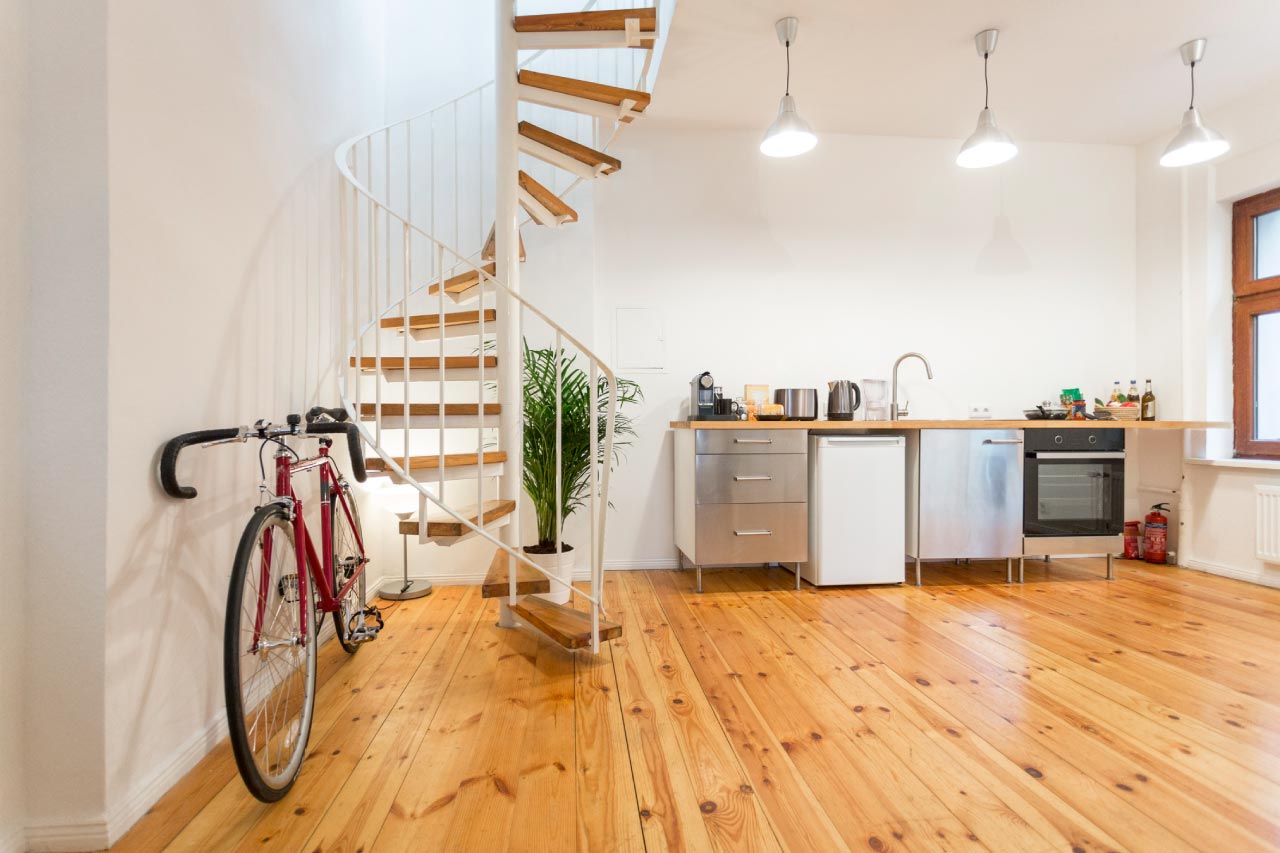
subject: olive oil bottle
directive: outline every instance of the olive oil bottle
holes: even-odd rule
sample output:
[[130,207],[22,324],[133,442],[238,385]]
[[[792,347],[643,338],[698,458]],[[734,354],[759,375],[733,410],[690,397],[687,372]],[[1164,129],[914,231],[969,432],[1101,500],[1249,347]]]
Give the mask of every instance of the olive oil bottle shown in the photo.
[[1153,392],[1151,379],[1146,379],[1145,392],[1142,396],[1141,401],[1141,411],[1140,416],[1142,421],[1154,421],[1156,418],[1156,398]]

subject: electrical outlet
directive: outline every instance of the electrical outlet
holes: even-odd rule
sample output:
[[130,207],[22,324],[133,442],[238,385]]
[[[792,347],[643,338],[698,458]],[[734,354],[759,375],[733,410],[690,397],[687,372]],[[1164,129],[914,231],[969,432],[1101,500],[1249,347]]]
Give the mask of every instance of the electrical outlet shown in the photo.
[[969,419],[991,419],[991,415],[990,406],[983,404],[971,404],[969,408]]

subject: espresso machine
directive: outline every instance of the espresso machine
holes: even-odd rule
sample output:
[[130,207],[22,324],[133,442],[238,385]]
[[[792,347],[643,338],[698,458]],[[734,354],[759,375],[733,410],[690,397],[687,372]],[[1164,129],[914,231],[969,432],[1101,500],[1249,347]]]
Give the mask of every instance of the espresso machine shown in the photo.
[[718,421],[739,420],[735,402],[724,398],[710,373],[704,371],[694,377],[691,381],[689,421]]

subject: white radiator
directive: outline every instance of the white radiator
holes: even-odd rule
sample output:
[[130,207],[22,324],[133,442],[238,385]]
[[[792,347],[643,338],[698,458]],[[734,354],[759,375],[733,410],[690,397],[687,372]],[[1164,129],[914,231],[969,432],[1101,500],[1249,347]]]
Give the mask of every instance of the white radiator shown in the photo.
[[1280,486],[1255,486],[1256,492],[1256,557],[1265,562],[1280,563]]

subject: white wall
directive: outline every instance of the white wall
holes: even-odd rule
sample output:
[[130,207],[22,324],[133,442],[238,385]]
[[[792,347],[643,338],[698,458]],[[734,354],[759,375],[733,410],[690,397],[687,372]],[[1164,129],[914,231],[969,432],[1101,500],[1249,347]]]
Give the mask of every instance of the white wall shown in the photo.
[[106,0],[51,0],[27,5],[30,27],[27,128],[28,257],[30,278],[24,381],[27,387],[25,426],[27,560],[26,620],[36,635],[25,637],[25,719],[24,726],[26,803],[30,842],[36,847],[80,838],[85,828],[100,824],[105,796],[103,757],[104,620],[107,456],[107,189]]
[[[0,51],[10,72],[0,79],[0,231],[0,270],[4,271],[0,287],[0,339],[5,341],[4,359],[0,359],[0,397],[18,408],[16,419],[10,414],[11,422],[24,423],[24,346],[28,289],[25,253],[26,212],[25,135],[27,99],[25,0],[4,0],[0,5]],[[0,636],[0,767],[21,768],[23,760],[23,650],[26,626],[24,595],[27,572],[23,502],[25,466],[22,442],[11,439],[0,450],[0,471],[7,472],[0,480],[0,537],[7,556],[0,565],[0,583],[18,607],[9,608],[12,616]],[[0,853],[21,850],[25,817],[25,787],[21,773],[7,772],[0,776]]]
[[118,0],[109,18],[110,200],[109,466],[106,559],[106,809],[113,837],[129,825],[224,733],[221,644],[227,579],[236,542],[257,496],[256,444],[189,451],[181,473],[202,492],[196,500],[178,503],[160,492],[154,472],[162,441],[183,431],[282,418],[316,403],[333,405],[336,199],[332,152],[339,142],[382,121],[382,6],[333,2],[171,3]]
[[[1181,170],[1162,169],[1156,161],[1174,128],[1138,148],[1138,273],[1141,311],[1137,330],[1139,351],[1152,364],[1161,401],[1161,416],[1226,421],[1232,420],[1231,275],[1231,202],[1280,185],[1280,112],[1274,108],[1280,96],[1280,80],[1239,101],[1206,114],[1205,121],[1232,141],[1231,154],[1213,163]],[[1255,555],[1255,484],[1280,484],[1280,463],[1261,463],[1252,467],[1188,464],[1184,468],[1180,562],[1191,567],[1280,587],[1280,566],[1263,564]],[[1223,461],[1233,455],[1230,429],[1191,434],[1186,449],[1189,457]]]
[[393,23],[387,29],[384,57],[387,86],[385,96],[387,122],[393,122],[435,107],[493,79],[494,33],[494,3],[460,3],[447,0],[385,0],[387,20]]
[[610,565],[671,565],[673,552],[669,421],[686,416],[689,378],[705,368],[735,397],[749,381],[777,387],[817,387],[824,407],[827,379],[888,378],[895,357],[908,350],[922,350],[932,362],[936,379],[928,382],[919,363],[905,363],[900,374],[914,417],[965,417],[969,403],[990,405],[995,416],[1021,417],[1021,408],[1073,386],[1103,396],[1115,379],[1143,378],[1133,338],[1135,221],[1133,149],[1126,147],[1024,143],[1018,158],[1000,169],[972,172],[954,167],[955,141],[825,135],[811,155],[778,162],[758,155],[756,134],[637,127],[621,138],[622,172],[596,189],[597,341],[610,359],[614,307],[656,306],[666,313],[667,373],[640,376],[647,400],[637,424],[642,436],[618,472],[608,548]]

